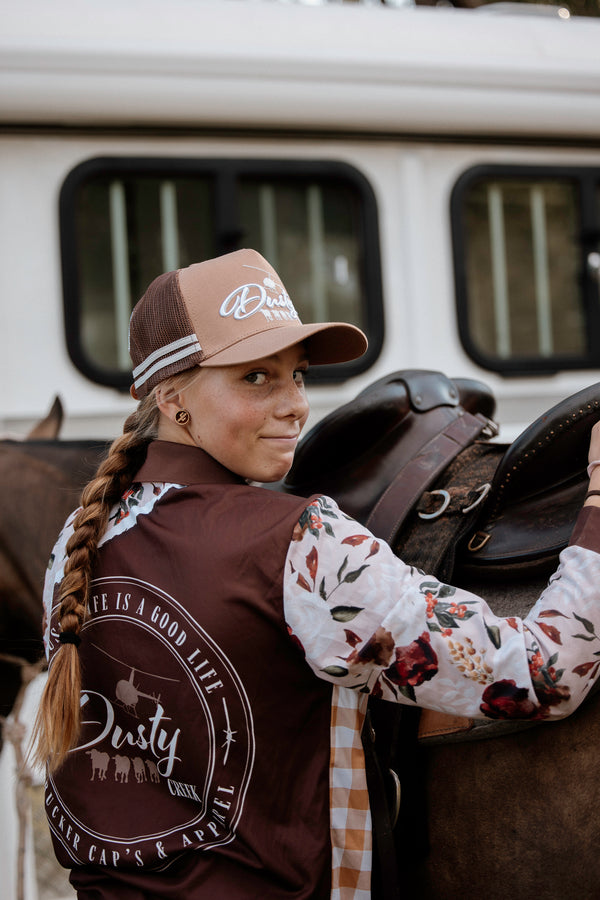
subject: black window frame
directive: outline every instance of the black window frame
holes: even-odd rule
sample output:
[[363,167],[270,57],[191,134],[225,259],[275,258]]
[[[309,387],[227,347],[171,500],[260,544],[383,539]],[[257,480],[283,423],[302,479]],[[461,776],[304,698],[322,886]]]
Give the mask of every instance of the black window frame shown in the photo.
[[[482,368],[510,378],[526,375],[548,376],[561,371],[580,370],[600,367],[600,305],[598,297],[599,285],[587,272],[587,260],[589,253],[600,249],[600,212],[597,199],[600,189],[600,167],[568,165],[481,164],[469,168],[455,182],[450,199],[450,214],[456,309],[459,338],[467,355]],[[576,186],[579,221],[579,281],[585,324],[586,352],[572,355],[557,355],[549,358],[514,356],[505,360],[483,354],[472,339],[469,330],[469,306],[466,264],[467,238],[464,217],[464,200],[466,192],[479,182],[510,180],[515,178],[528,178],[539,182],[560,180],[574,182]]]
[[334,160],[229,157],[225,158],[180,157],[98,156],[79,163],[66,176],[59,194],[59,226],[63,295],[64,324],[67,352],[75,367],[92,382],[124,392],[129,391],[131,380],[129,374],[101,368],[86,356],[80,339],[82,319],[79,298],[78,242],[74,211],[78,190],[85,182],[98,177],[131,177],[136,175],[160,177],[188,177],[196,175],[214,177],[216,256],[232,251],[243,245],[236,213],[236,178],[247,177],[294,177],[344,180],[357,189],[361,200],[358,236],[366,321],[365,327],[370,345],[362,358],[347,363],[312,367],[309,372],[309,384],[339,383],[357,375],[371,367],[382,351],[384,332],[384,316],[377,203],[373,189],[366,177],[355,167],[345,162]]

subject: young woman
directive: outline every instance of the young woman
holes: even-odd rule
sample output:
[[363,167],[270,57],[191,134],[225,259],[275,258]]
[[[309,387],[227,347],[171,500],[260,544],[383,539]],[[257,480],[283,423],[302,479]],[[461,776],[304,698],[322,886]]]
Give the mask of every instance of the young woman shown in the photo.
[[[129,324],[135,398],[140,402],[61,534],[53,554],[45,588],[46,644],[51,666],[38,720],[37,757],[48,763],[46,809],[57,855],[83,900],[294,898],[370,898],[371,824],[360,735],[368,695],[468,716],[509,715],[528,718],[561,717],[573,711],[590,690],[595,657],[581,634],[581,618],[600,635],[600,497],[589,495],[557,572],[525,621],[496,618],[483,601],[463,590],[453,590],[403,564],[389,548],[325,497],[302,499],[254,486],[281,479],[289,469],[308,411],[304,382],[307,366],[356,358],[367,345],[360,330],[345,324],[302,325],[275,270],[255,251],[244,250],[158,277],[137,305]],[[590,440],[591,488],[600,489],[600,428],[595,426]],[[437,614],[450,601],[455,625],[440,627]]]

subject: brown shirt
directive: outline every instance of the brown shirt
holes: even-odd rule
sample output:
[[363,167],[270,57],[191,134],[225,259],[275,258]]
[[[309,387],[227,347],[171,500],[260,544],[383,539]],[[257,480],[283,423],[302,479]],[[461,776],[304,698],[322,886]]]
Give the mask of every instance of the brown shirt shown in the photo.
[[[64,865],[73,867],[72,880],[83,898],[142,898],[326,898],[330,889],[330,862],[328,779],[331,686],[315,677],[289,635],[283,617],[282,576],[292,531],[307,501],[246,485],[197,448],[156,441],[102,544],[91,594],[91,615],[83,630],[80,652],[83,666],[82,717],[84,724],[79,746],[47,787],[47,809],[57,855]],[[156,498],[148,503],[147,488],[154,482]],[[143,499],[137,483],[147,483]]]

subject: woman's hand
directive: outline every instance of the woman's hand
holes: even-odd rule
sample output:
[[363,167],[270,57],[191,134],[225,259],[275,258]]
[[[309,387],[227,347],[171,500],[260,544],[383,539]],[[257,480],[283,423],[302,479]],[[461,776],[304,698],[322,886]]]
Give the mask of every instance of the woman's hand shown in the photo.
[[589,452],[588,455],[588,461],[591,462],[596,460],[600,460],[600,419],[593,427],[591,432]]
[[[593,427],[591,432],[588,459],[589,462],[600,461],[600,420]],[[592,470],[590,478],[589,490],[596,490],[600,491],[600,464]],[[586,498],[585,505],[595,505],[600,506],[600,494]]]

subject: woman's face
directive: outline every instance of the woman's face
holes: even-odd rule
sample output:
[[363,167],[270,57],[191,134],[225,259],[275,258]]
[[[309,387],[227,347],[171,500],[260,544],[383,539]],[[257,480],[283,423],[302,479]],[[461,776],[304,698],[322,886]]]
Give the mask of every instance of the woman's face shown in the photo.
[[243,365],[202,368],[197,378],[179,394],[180,405],[191,413],[191,420],[186,430],[175,424],[179,441],[187,434],[186,443],[195,443],[227,468],[246,479],[261,482],[274,482],[284,477],[291,467],[296,446],[309,411],[304,382],[308,364],[303,346],[296,345],[272,356]]

